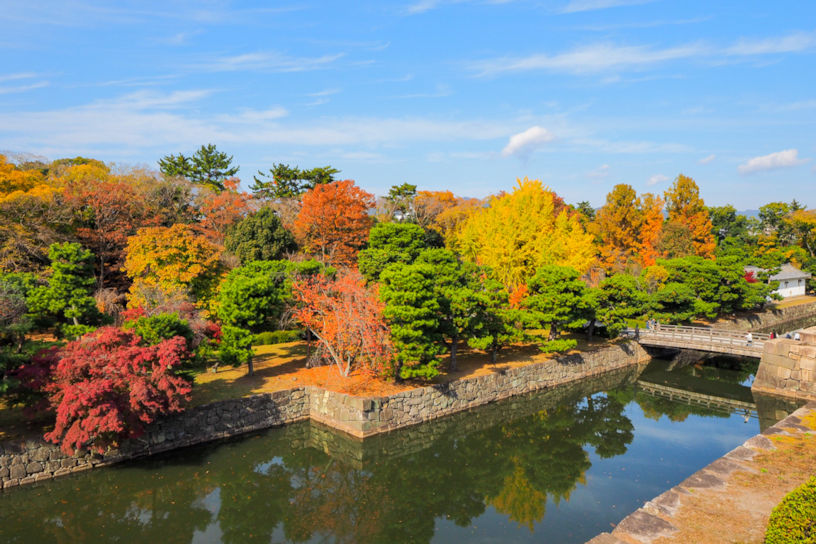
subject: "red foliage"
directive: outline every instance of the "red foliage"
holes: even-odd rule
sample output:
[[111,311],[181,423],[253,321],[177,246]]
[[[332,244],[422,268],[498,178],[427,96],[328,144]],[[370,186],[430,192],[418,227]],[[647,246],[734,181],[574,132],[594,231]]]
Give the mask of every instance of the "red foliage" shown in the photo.
[[365,280],[357,270],[340,271],[335,280],[319,275],[295,281],[293,285],[293,296],[300,305],[294,312],[294,317],[310,330],[320,341],[329,360],[334,363],[343,376],[348,376],[353,366],[380,375],[387,371],[392,357],[392,349],[389,330],[382,316],[384,305],[379,299],[375,287],[367,287]]
[[120,320],[124,323],[137,320],[141,317],[147,316],[147,313],[143,307],[139,306],[139,307],[124,309],[119,315]]
[[373,221],[368,211],[375,203],[373,195],[355,186],[352,179],[317,185],[302,196],[302,206],[293,226],[295,235],[304,247],[307,252],[320,256],[323,260],[336,265],[347,266],[355,266],[357,252],[364,247]]
[[115,446],[123,439],[141,436],[146,425],[162,415],[182,411],[184,401],[188,400],[191,387],[189,382],[173,373],[189,355],[183,338],[176,337],[148,347],[139,345],[140,338],[133,333],[112,327],[104,327],[66,345],[62,348],[42,351],[27,365],[21,369],[18,375],[25,387],[45,393],[50,408],[57,411],[54,430],[45,434],[46,440],[60,444],[63,451],[71,455],[77,450],[89,448],[101,453],[109,446]]
[[744,277],[747,283],[748,283],[752,284],[757,282],[758,281],[754,272],[754,271],[750,270],[745,272]]

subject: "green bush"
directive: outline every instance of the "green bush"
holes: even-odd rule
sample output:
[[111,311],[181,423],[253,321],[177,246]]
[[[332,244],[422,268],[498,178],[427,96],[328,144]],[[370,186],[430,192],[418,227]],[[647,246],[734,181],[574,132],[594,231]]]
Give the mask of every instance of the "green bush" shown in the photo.
[[299,340],[303,337],[303,332],[299,330],[280,330],[276,331],[268,331],[255,334],[252,341],[253,346],[267,345],[285,343],[291,342]]
[[787,495],[771,514],[765,537],[765,544],[816,544],[816,475],[808,481]]
[[132,329],[134,333],[140,336],[146,345],[156,345],[164,340],[179,336],[183,337],[187,344],[188,349],[193,350],[193,332],[186,320],[179,317],[178,313],[163,313],[152,316],[143,316],[133,321],[126,322],[122,327],[126,329]]

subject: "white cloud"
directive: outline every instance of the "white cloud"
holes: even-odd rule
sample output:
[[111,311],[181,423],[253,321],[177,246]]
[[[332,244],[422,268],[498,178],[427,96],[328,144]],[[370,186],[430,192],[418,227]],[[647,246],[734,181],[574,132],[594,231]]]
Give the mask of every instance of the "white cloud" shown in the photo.
[[561,13],[571,13],[588,11],[627,6],[640,5],[648,3],[654,0],[571,0],[561,11]]
[[431,10],[437,7],[440,2],[437,0],[423,0],[411,5],[406,8],[406,12],[411,15],[423,13]]
[[503,157],[514,156],[523,157],[528,156],[531,152],[545,144],[551,141],[556,137],[546,129],[539,126],[534,126],[524,131],[516,134],[510,137],[508,143],[503,149],[501,153]]
[[49,86],[49,82],[45,81],[26,85],[14,86],[0,87],[0,95],[5,94],[18,93],[25,92],[31,90]]
[[803,33],[799,32],[786,36],[757,40],[749,40],[743,39],[738,42],[724,51],[726,55],[744,56],[799,52],[812,48],[816,43],[816,36],[812,33]]
[[591,171],[587,175],[587,177],[592,178],[600,179],[605,178],[609,175],[609,168],[610,168],[608,164],[604,164]]
[[762,171],[772,170],[797,166],[806,163],[809,159],[799,159],[797,149],[786,150],[752,158],[745,163],[738,166],[738,171],[743,174],[750,174]]
[[499,75],[503,73],[542,70],[581,74],[640,69],[644,67],[671,61],[701,59],[723,62],[731,57],[761,56],[771,54],[800,52],[811,49],[816,45],[816,34],[795,33],[785,36],[751,41],[744,39],[729,47],[717,47],[702,42],[688,43],[672,47],[658,48],[642,45],[621,45],[610,43],[591,44],[556,54],[539,53],[523,57],[506,57],[489,59],[471,63],[469,67],[481,76]]
[[262,71],[281,72],[285,73],[315,70],[325,68],[344,56],[340,53],[315,57],[293,57],[274,52],[256,52],[232,56],[219,57],[197,64],[193,68],[204,71],[216,72],[243,71]]
[[700,164],[708,164],[715,160],[716,156],[715,154],[711,154],[698,160],[699,165]]
[[647,180],[647,185],[652,186],[669,180],[670,178],[662,174],[656,174],[652,176]]
[[0,82],[13,81],[24,79],[30,79],[38,77],[38,74],[29,72],[27,73],[16,73],[12,74],[0,75]]

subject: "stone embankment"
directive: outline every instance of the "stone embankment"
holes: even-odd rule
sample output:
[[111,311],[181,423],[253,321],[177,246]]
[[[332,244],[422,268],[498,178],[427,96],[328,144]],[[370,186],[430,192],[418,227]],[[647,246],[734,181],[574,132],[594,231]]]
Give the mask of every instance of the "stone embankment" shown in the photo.
[[622,520],[611,533],[602,533],[586,544],[665,544],[703,542],[712,544],[738,542],[762,542],[770,512],[786,494],[808,479],[816,456],[813,434],[816,429],[816,403],[810,403],[689,477],[678,485],[655,498]]
[[4,489],[183,447],[286,424],[309,418],[358,438],[362,438],[417,424],[517,395],[570,383],[648,362],[649,355],[635,342],[623,342],[486,375],[458,380],[447,384],[422,387],[386,397],[363,398],[325,390],[318,387],[305,387],[219,402],[194,408],[180,415],[169,417],[150,426],[145,435],[103,455],[88,454],[68,457],[55,446],[36,439],[0,443],[0,483]]
[[816,401],[816,327],[811,327],[800,332],[800,340],[787,339],[781,338],[765,342],[762,356],[755,380],[752,385],[752,390],[763,393]]
[[780,308],[773,307],[762,312],[718,320],[710,325],[715,328],[745,331],[765,332],[794,330],[800,328],[813,325],[816,320],[816,301]]

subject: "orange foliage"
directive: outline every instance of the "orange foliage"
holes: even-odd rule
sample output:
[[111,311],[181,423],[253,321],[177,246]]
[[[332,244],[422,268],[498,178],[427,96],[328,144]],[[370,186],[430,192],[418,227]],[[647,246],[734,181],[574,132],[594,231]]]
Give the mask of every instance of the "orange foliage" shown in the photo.
[[664,221],[663,209],[664,203],[663,199],[650,193],[646,193],[642,195],[642,215],[640,241],[640,254],[642,266],[646,267],[654,265],[658,256],[657,246],[659,241]]
[[418,224],[424,228],[431,227],[441,213],[457,205],[457,199],[451,191],[418,191],[414,200],[414,210]]
[[357,252],[365,246],[373,221],[367,212],[375,203],[373,195],[357,187],[352,180],[344,180],[316,186],[303,195],[301,208],[293,226],[295,236],[306,252],[320,257],[324,261],[337,265],[352,266],[356,263]]
[[699,188],[692,178],[680,174],[676,179],[673,185],[665,192],[666,206],[668,213],[668,220],[683,225],[689,230],[693,247],[696,255],[706,258],[713,258],[716,245],[709,214],[702,199],[699,195]]
[[251,194],[238,191],[238,185],[241,181],[237,178],[230,178],[224,181],[225,190],[221,192],[208,192],[204,197],[201,206],[202,217],[197,227],[198,231],[214,243],[221,247],[228,230],[253,210],[253,198]]
[[392,357],[390,333],[382,315],[384,304],[380,301],[375,288],[367,287],[364,277],[355,270],[343,270],[333,280],[321,274],[293,282],[292,290],[295,300],[301,304],[294,312],[294,317],[316,335],[325,351],[324,356],[335,365],[343,376],[348,376],[354,365],[377,375],[383,374]]

